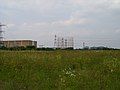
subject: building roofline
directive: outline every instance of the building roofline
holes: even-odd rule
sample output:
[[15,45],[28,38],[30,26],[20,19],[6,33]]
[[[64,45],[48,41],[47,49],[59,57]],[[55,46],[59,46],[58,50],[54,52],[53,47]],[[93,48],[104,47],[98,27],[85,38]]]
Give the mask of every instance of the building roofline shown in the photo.
[[2,40],[5,41],[36,41],[34,40],[30,40],[26,39],[22,40],[23,39],[19,39],[17,40]]

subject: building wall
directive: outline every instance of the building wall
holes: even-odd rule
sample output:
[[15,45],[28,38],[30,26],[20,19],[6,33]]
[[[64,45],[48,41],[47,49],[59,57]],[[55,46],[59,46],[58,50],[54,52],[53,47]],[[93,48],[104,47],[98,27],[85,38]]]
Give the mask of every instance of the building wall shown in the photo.
[[13,47],[23,47],[21,46],[25,47],[29,46],[33,46],[37,47],[37,41],[27,40],[12,40],[10,41],[3,41],[4,46],[8,48]]

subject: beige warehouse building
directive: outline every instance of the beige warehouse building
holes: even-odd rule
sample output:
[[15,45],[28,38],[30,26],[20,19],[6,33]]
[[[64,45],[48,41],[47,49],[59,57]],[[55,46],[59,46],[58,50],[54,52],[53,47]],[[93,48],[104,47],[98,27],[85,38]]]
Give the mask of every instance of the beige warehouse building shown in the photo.
[[27,40],[5,40],[7,41],[3,41],[3,45],[8,48],[15,47],[22,47],[33,46],[37,47],[37,41]]

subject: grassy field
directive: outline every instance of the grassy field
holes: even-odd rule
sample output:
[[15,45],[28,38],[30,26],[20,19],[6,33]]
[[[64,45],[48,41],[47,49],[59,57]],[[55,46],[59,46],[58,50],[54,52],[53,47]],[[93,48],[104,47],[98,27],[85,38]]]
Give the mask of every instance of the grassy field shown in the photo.
[[114,51],[110,50],[112,51],[51,51],[47,52],[23,51],[0,51],[0,90],[120,90],[120,51]]

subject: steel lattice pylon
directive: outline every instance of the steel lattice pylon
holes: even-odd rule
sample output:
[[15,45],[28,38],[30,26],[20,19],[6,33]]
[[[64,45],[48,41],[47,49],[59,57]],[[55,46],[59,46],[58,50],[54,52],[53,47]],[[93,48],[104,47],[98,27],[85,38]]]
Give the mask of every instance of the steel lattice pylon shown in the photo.
[[54,45],[55,50],[56,48],[63,49],[70,48],[74,48],[74,42],[73,37],[65,37],[67,38],[63,37],[57,37],[55,34]]
[[0,23],[0,47],[4,46],[3,45],[3,41],[4,37],[3,36],[3,32],[2,27],[5,26],[7,25],[5,25]]

